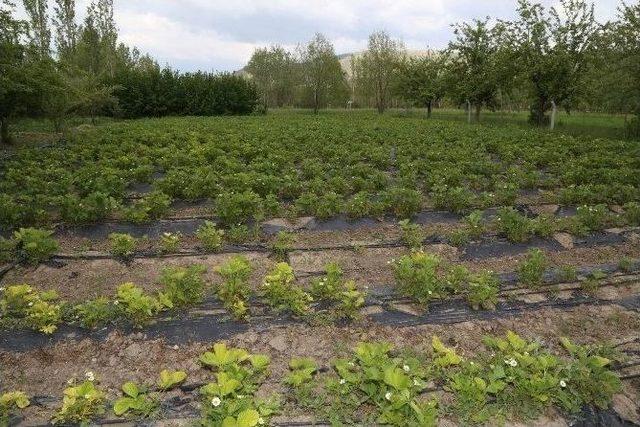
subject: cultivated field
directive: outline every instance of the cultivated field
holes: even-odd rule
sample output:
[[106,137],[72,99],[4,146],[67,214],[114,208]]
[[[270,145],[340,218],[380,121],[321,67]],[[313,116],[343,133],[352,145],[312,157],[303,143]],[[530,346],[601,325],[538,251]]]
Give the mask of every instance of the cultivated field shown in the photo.
[[[29,142],[3,155],[0,172],[0,320],[0,391],[24,391],[0,401],[0,424],[41,425],[53,420],[62,424],[94,420],[103,424],[150,418],[169,426],[201,423],[214,426],[293,425],[466,425],[470,424],[609,425],[640,421],[640,145],[635,141],[578,136],[583,132],[531,130],[517,124],[472,127],[461,120],[424,119],[416,114],[375,115],[371,112],[328,112],[318,115],[279,111],[267,116],[147,119],[78,126],[61,140],[29,136]],[[569,129],[579,129],[581,120],[566,118]]]

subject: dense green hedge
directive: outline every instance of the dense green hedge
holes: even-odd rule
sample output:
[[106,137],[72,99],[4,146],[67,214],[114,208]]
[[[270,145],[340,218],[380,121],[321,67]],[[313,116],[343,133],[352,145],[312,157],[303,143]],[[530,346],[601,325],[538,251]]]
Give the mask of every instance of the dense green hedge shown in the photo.
[[241,77],[226,73],[218,74],[200,72],[181,74],[168,68],[149,67],[122,70],[118,72],[111,83],[118,87],[115,94],[118,99],[120,113],[126,118],[157,117],[169,115],[182,115],[203,116],[248,114],[253,112],[258,102],[258,93],[253,83]]

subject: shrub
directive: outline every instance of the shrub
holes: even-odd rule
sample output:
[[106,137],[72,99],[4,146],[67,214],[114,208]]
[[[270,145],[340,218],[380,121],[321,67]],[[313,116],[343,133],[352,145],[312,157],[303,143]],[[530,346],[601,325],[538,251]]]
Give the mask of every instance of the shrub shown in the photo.
[[52,236],[52,231],[29,228],[20,228],[19,231],[14,232],[14,240],[18,258],[34,265],[47,260],[58,250],[58,244]]
[[159,281],[164,286],[163,295],[176,307],[180,307],[195,304],[201,302],[204,296],[204,292],[205,284],[202,275],[207,269],[201,265],[193,265],[186,268],[182,267],[167,267],[162,270]]
[[259,195],[251,191],[246,191],[239,193],[227,192],[219,195],[215,200],[215,204],[216,214],[222,223],[228,225],[244,223],[248,221],[261,219],[263,215],[262,199]]
[[277,311],[283,311],[288,310],[297,315],[302,315],[307,313],[310,309],[309,304],[313,298],[301,288],[295,284],[295,279],[292,268],[286,263],[278,263],[274,269],[265,278],[262,288],[263,294],[269,305]]
[[196,232],[196,236],[202,245],[205,251],[210,252],[217,252],[222,248],[223,242],[224,231],[217,228],[215,223],[209,221],[205,221],[204,224],[199,227]]
[[132,236],[128,234],[124,233],[111,233],[109,236],[110,250],[111,254],[116,257],[124,260],[128,260],[132,258],[135,253],[137,245],[136,239]]
[[542,284],[545,270],[547,266],[546,258],[543,252],[539,249],[530,249],[526,259],[522,261],[518,267],[518,276],[520,281],[524,284],[530,287],[536,287]]

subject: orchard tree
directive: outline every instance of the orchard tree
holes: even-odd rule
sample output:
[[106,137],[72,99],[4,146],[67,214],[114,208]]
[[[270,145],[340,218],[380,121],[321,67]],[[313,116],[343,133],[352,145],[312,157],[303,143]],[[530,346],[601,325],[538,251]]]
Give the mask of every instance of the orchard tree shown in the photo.
[[475,20],[471,23],[455,24],[454,29],[455,39],[450,42],[447,49],[450,59],[448,66],[448,87],[452,96],[459,104],[468,103],[475,108],[475,116],[478,121],[482,107],[494,108],[497,103],[497,95],[502,84],[509,80],[503,58],[500,41],[502,37],[503,25],[490,26],[488,18],[484,20]]
[[509,24],[510,43],[517,55],[523,73],[528,83],[531,103],[530,122],[541,126],[548,121],[547,112],[554,103],[569,110],[575,103],[582,85],[598,31],[600,27],[595,20],[593,5],[589,5],[583,0],[559,0],[559,6],[546,9],[541,5],[532,3],[528,0],[519,0],[518,11],[519,19]]
[[403,62],[406,56],[405,48],[402,42],[398,40],[393,40],[385,31],[378,31],[370,34],[367,49],[360,57],[354,56],[352,62],[354,85],[360,91],[374,97],[376,107],[379,113],[383,114],[387,107],[391,92]]
[[338,59],[335,53],[333,45],[321,34],[317,33],[307,45],[299,48],[300,62],[302,82],[303,88],[311,93],[314,113],[317,113],[321,105],[345,90],[345,77]]
[[627,110],[635,114],[637,118],[631,125],[629,130],[633,136],[640,136],[640,2],[635,2],[637,3],[628,5],[623,3],[619,10],[619,21],[614,25],[613,38],[614,46],[618,54],[615,63],[616,68],[620,78],[617,89],[620,94],[621,103],[625,105]]
[[295,78],[295,61],[291,54],[283,48],[279,46],[273,46],[269,48],[257,49],[253,54],[245,70],[251,74],[253,80],[261,94],[265,110],[269,107],[274,106],[281,106],[286,103],[290,103],[292,95]]
[[433,104],[438,101],[444,96],[446,85],[446,55],[434,53],[424,57],[412,58],[406,61],[401,65],[398,77],[397,91],[400,97],[410,101],[417,105],[427,108],[427,117],[431,117]]

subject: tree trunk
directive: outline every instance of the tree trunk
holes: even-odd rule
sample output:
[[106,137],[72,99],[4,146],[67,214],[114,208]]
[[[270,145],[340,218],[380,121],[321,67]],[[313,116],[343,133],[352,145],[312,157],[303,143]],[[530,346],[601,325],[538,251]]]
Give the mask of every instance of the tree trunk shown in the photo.
[[480,120],[481,104],[479,103],[477,103],[475,107],[475,118],[476,122],[479,122]]
[[430,99],[427,104],[427,118],[431,118],[432,112],[432,102]]
[[9,126],[8,119],[6,118],[0,118],[0,144],[4,144],[9,145],[12,143],[9,132]]
[[317,114],[319,109],[318,92],[317,90],[314,90],[314,114]]

